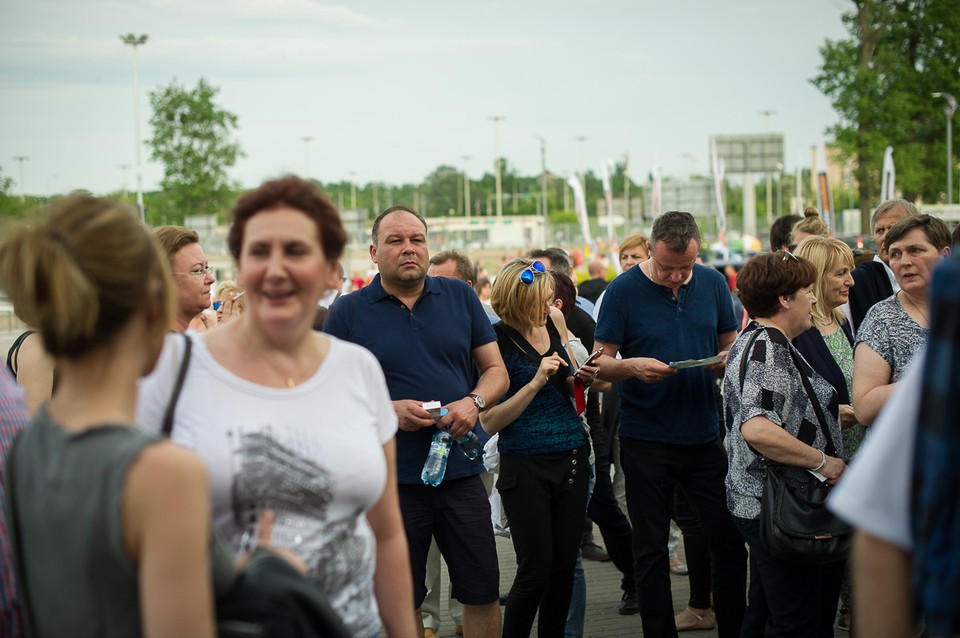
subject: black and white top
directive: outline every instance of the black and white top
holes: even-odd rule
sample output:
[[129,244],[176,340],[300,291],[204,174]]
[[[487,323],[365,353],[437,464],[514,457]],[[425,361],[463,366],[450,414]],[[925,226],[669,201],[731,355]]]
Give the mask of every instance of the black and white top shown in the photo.
[[[738,337],[730,349],[723,384],[725,418],[728,429],[729,465],[726,482],[728,508],[734,516],[746,519],[759,518],[765,460],[751,448],[741,434],[740,426],[753,417],[762,416],[781,427],[799,440],[820,450],[826,450],[826,443],[813,405],[808,396],[790,350],[803,366],[822,408],[836,454],[843,450],[839,422],[839,403],[837,394],[833,387],[810,367],[786,336],[776,329],[765,329],[755,340],[748,354],[743,351],[754,331],[764,327],[753,321]],[[809,476],[802,468],[786,467],[786,480],[801,480]],[[749,355],[741,392],[740,375],[741,359]]]
[[886,361],[891,368],[891,383],[899,381],[916,354],[921,351],[928,338],[929,329],[921,327],[905,310],[899,300],[898,295],[894,294],[886,299],[875,304],[867,313],[857,332],[856,350],[860,343],[865,343]]

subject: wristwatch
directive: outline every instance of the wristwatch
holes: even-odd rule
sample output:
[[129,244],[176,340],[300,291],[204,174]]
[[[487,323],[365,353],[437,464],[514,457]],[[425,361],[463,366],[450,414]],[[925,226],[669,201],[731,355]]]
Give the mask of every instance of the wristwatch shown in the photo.
[[468,397],[472,399],[476,406],[478,411],[482,412],[486,407],[486,403],[483,397],[477,394],[468,394]]

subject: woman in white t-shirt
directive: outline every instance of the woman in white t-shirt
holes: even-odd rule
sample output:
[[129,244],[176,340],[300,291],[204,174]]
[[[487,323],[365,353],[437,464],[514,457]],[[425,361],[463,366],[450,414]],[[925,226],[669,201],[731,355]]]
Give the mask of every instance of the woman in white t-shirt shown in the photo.
[[[187,374],[174,416],[172,438],[199,453],[210,471],[214,522],[239,554],[254,540],[257,513],[268,508],[276,513],[272,544],[295,551],[309,566],[308,577],[317,584],[356,637],[376,636],[382,621],[388,636],[416,637],[411,575],[396,489],[395,444],[396,418],[379,364],[367,350],[311,330],[319,298],[338,276],[338,261],[347,238],[336,211],[312,183],[292,176],[268,182],[239,198],[227,242],[237,263],[238,283],[246,291],[247,311],[236,319],[204,334],[187,334],[193,344]],[[159,429],[184,355],[184,338],[171,335],[154,374],[142,384],[138,412],[143,423]]]

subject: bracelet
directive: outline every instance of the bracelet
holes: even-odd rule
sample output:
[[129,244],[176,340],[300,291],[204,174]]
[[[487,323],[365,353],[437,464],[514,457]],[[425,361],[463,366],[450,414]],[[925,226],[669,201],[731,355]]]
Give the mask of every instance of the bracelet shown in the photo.
[[827,457],[824,451],[820,450],[818,450],[820,453],[822,458],[821,462],[816,468],[812,468],[812,471],[817,472],[822,469],[825,465],[827,460]]

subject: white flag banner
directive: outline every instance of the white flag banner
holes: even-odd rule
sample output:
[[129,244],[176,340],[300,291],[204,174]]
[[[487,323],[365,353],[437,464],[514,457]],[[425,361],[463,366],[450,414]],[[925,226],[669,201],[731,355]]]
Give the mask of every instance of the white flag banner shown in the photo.
[[881,186],[881,202],[887,201],[895,198],[894,192],[895,190],[895,167],[892,155],[894,150],[892,146],[887,146],[885,150],[883,162]]
[[795,178],[796,186],[796,214],[802,217],[804,209],[803,194],[802,170],[801,163],[798,158]]
[[831,190],[828,179],[828,170],[824,142],[822,137],[817,150],[817,201],[821,216],[831,234],[835,233],[834,216],[834,210]]
[[606,206],[607,224],[607,234],[608,244],[611,245],[615,243],[615,233],[613,211],[612,189],[610,177],[610,167],[613,163],[611,159],[601,164],[601,174]]
[[584,243],[588,245],[592,244],[592,239],[590,231],[586,202],[583,188],[577,176],[571,174],[567,179],[567,183],[571,187],[574,197],[575,211],[580,224]]
[[652,202],[651,211],[654,218],[658,217],[662,211],[661,210],[662,183],[658,168],[655,164],[652,171],[653,183]]
[[725,164],[723,158],[718,156],[716,142],[714,141],[711,154],[712,168],[717,209],[718,238],[727,257],[726,216],[725,212],[724,191]]

